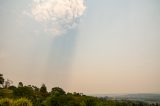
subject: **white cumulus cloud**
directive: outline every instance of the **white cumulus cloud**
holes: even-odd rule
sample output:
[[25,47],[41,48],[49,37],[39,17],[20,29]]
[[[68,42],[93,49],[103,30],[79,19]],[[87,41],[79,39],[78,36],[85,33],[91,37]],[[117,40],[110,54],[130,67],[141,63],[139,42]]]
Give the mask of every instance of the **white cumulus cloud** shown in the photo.
[[32,3],[31,11],[30,13],[33,18],[37,21],[42,23],[46,25],[45,31],[53,32],[55,35],[59,35],[65,32],[69,29],[73,28],[78,22],[81,16],[83,15],[86,8],[85,1],[83,0],[33,0],[33,5]]

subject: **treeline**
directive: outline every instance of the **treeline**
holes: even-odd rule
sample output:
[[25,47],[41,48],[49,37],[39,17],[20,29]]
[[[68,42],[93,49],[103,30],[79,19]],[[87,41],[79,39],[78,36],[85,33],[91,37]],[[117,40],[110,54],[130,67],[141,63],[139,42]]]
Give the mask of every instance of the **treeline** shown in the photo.
[[53,89],[49,92],[48,93],[47,88],[44,83],[40,88],[39,88],[33,85],[23,85],[23,83],[21,82],[19,82],[18,86],[14,86],[12,85],[12,81],[8,80],[5,80],[2,74],[0,74],[0,106],[158,106],[158,104],[149,104],[142,102],[137,101],[119,100],[113,100],[105,98],[99,98],[95,97],[87,96],[81,93],[75,93],[77,92],[71,93],[67,93],[61,88],[57,87],[51,88]]

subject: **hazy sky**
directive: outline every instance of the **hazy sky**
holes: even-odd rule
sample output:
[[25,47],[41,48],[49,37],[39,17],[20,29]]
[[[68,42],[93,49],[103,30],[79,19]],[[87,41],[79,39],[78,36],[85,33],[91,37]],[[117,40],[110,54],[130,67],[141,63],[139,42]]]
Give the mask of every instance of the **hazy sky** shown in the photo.
[[13,80],[15,84],[20,81],[24,82],[24,84],[33,84],[39,86],[44,82],[49,88],[59,86],[63,88],[67,91],[74,92],[72,91],[87,93],[87,94],[110,93],[160,93],[160,0],[86,0],[86,7],[85,7],[82,0],[78,0],[70,7],[76,8],[76,11],[68,10],[67,15],[64,10],[69,9],[62,5],[63,0],[58,4],[54,5],[54,0],[46,0],[46,2],[42,3],[37,0],[0,0],[0,73],[4,74],[4,77]]

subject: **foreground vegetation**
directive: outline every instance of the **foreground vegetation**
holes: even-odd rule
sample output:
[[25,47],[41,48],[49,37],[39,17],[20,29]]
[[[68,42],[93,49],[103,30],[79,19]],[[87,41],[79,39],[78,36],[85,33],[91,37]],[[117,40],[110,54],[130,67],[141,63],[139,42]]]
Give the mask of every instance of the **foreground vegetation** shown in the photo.
[[138,101],[120,100],[113,100],[105,98],[100,98],[83,95],[82,93],[75,93],[77,92],[71,93],[67,93],[61,88],[57,87],[51,88],[53,89],[49,92],[48,93],[47,88],[44,83],[40,88],[36,87],[37,86],[29,85],[25,86],[22,82],[19,82],[18,86],[16,86],[10,85],[13,83],[9,80],[6,80],[4,79],[2,74],[0,74],[0,106],[160,106],[157,104],[149,104],[142,102]]

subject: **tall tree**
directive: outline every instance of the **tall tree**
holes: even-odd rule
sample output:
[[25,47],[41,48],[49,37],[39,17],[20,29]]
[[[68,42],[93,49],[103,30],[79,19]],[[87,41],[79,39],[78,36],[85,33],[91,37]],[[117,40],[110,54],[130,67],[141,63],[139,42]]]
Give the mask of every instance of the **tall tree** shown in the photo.
[[14,81],[12,81],[8,79],[5,81],[4,82],[4,88],[9,88],[13,82]]
[[42,84],[41,89],[40,87],[40,92],[43,97],[47,96],[48,92],[47,93],[47,88],[45,84]]
[[23,87],[23,83],[21,82],[19,82],[18,87]]
[[1,87],[4,87],[4,81],[3,74],[0,74],[0,83]]

